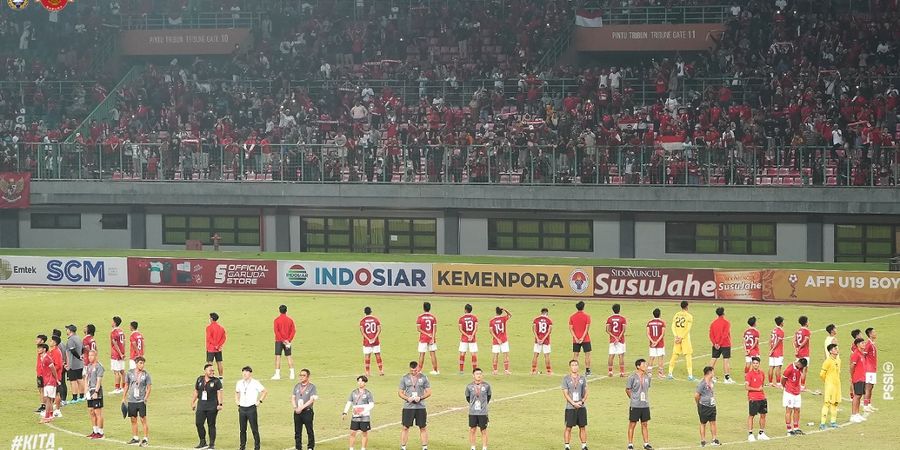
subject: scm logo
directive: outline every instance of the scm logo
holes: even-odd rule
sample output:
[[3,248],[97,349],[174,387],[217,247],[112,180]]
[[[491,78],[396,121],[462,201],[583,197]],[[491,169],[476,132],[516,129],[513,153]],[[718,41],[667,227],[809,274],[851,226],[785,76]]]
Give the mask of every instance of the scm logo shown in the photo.
[[88,260],[81,261],[77,260],[71,260],[65,261],[53,259],[47,262],[48,280],[54,282],[67,281],[75,283],[96,281],[102,283],[106,281],[106,273],[104,261],[93,262]]

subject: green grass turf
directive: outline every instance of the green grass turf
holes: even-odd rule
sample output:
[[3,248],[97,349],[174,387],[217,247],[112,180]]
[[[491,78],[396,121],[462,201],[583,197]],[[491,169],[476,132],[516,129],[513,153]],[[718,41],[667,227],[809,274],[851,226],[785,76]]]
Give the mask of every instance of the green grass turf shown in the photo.
[[[292,448],[291,380],[272,381],[272,323],[278,304],[287,303],[299,329],[294,351],[298,367],[310,367],[321,398],[315,405],[318,449],[346,449],[347,424],[340,421],[340,413],[362,367],[358,320],[365,305],[371,305],[384,324],[382,341],[387,377],[374,376],[369,386],[376,398],[369,449],[397,449],[401,402],[397,397],[397,384],[409,360],[416,358],[414,318],[420,313],[423,296],[275,293],[234,293],[202,291],[115,289],[61,289],[4,287],[0,291],[7,315],[4,344],[0,349],[0,371],[5,374],[5,394],[0,402],[0,442],[4,445],[18,435],[55,432],[56,446],[67,450],[124,447],[131,430],[120,416],[117,399],[107,398],[106,416],[107,441],[98,442],[79,437],[91,432],[84,404],[66,406],[51,428],[37,423],[39,417],[31,412],[38,403],[33,370],[34,355],[33,336],[70,324],[97,324],[102,364],[108,365],[109,317],[120,314],[125,321],[137,320],[146,339],[147,368],[155,381],[149,407],[152,445],[167,448],[192,448],[197,441],[190,404],[192,384],[204,366],[204,329],[209,311],[217,311],[228,334],[225,354],[226,409],[220,414],[218,448],[237,449],[237,413],[232,394],[240,366],[250,365],[271,394],[259,412],[264,449]],[[438,320],[440,376],[430,376],[434,394],[428,401],[430,449],[468,448],[463,390],[471,375],[457,375],[457,319],[467,301],[472,303],[479,318],[480,366],[490,368],[489,337],[486,326],[496,304],[506,305],[513,315],[510,324],[513,376],[486,376],[494,390],[490,419],[491,449],[562,449],[564,401],[559,386],[569,357],[566,320],[574,308],[572,299],[488,299],[428,296]],[[887,308],[768,305],[727,303],[727,314],[733,322],[733,340],[737,346],[748,315],[759,316],[762,335],[766,340],[776,314],[787,318],[787,332],[794,332],[798,315],[810,315],[813,353],[809,389],[821,389],[818,378],[825,324],[839,324],[839,342],[845,347],[851,328],[873,326],[880,329],[881,363],[898,360],[900,312]],[[882,398],[882,385],[877,385],[874,404],[881,408],[866,422],[803,437],[785,439],[780,392],[769,388],[769,434],[780,439],[752,444],[753,448],[896,448],[898,407]],[[623,378],[606,378],[606,347],[602,329],[611,301],[590,301],[587,310],[594,317],[595,354],[589,396],[589,440],[592,449],[625,448],[627,409]],[[695,385],[686,381],[683,362],[676,368],[676,381],[654,381],[650,394],[652,408],[651,441],[656,448],[696,447],[699,443],[696,413],[692,397]],[[745,445],[747,404],[742,385],[718,385],[720,440]],[[554,376],[530,376],[531,319],[546,305],[556,323],[553,338]],[[623,302],[623,313],[629,320],[627,366],[646,353],[645,325],[653,308],[659,306],[667,323],[678,308],[674,302]],[[713,303],[693,303],[695,376],[708,361],[707,328],[714,315]],[[806,422],[818,422],[822,397],[805,393],[802,420],[804,430],[811,431]],[[848,390],[849,351],[842,347],[844,392]],[[850,404],[845,400],[839,416],[842,423],[848,422]],[[418,449],[418,434],[412,431],[409,449]],[[735,374],[742,375],[742,355],[738,355]],[[112,383],[111,375],[104,380],[108,391]],[[672,340],[670,332],[666,338],[670,351]]]
[[803,262],[747,261],[720,261],[633,259],[607,259],[543,256],[537,257],[405,254],[362,253],[309,253],[234,251],[219,252],[209,251],[109,249],[34,249],[0,248],[0,254],[6,255],[53,256],[90,256],[125,257],[129,256],[252,259],[323,261],[366,261],[389,262],[450,263],[514,264],[613,266],[678,268],[738,268],[742,269],[761,268],[778,268],[867,271],[888,271],[887,260],[883,263],[837,263]]

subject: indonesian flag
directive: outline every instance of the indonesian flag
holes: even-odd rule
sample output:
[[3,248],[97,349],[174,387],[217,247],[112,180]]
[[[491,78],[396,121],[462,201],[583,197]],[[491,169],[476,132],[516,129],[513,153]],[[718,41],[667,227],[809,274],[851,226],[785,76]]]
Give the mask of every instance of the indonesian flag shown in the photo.
[[669,152],[683,149],[684,137],[680,135],[666,135],[657,137],[657,144]]
[[6,173],[0,173],[0,209],[17,209],[28,208],[30,205],[30,189],[31,173],[18,173],[8,172]]
[[578,26],[595,28],[603,26],[602,12],[599,10],[593,10],[579,9],[576,14],[575,24]]

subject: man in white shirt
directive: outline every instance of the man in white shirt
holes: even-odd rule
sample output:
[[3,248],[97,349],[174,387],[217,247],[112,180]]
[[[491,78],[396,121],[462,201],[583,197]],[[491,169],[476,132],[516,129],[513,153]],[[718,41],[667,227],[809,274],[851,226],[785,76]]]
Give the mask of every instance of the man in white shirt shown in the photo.
[[240,444],[240,449],[245,450],[247,438],[247,424],[249,423],[254,439],[254,449],[259,450],[261,445],[258,427],[258,420],[257,407],[264,401],[267,396],[267,391],[260,382],[252,377],[252,369],[249,365],[242,368],[242,379],[236,383],[235,396],[235,400],[239,408]]

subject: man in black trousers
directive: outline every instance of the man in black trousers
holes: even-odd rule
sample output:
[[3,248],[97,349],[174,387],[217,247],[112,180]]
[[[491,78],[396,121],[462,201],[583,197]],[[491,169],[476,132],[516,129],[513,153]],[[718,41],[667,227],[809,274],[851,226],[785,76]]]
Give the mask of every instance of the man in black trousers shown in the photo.
[[[212,364],[207,363],[204,367],[204,375],[197,378],[192,398],[192,408],[195,412],[195,422],[200,442],[195,448],[200,449],[215,449],[216,433],[216,423],[217,415],[223,406],[223,391],[221,380],[214,376],[214,369]],[[208,428],[209,438],[209,445],[207,446],[205,423]]]
[[307,450],[313,450],[315,446],[315,438],[313,428],[313,421],[314,417],[313,404],[318,398],[316,386],[309,382],[310,371],[305,368],[300,370],[299,377],[300,381],[293,389],[291,400],[294,412],[295,449],[302,450],[302,428],[305,427],[308,438]]
[[267,397],[267,391],[260,382],[252,377],[252,369],[249,365],[242,368],[242,379],[238,381],[236,385],[235,396],[236,402],[239,408],[240,450],[246,450],[247,432],[247,425],[249,423],[254,439],[254,449],[259,450],[261,445],[260,437],[258,427],[258,416],[257,409]]

